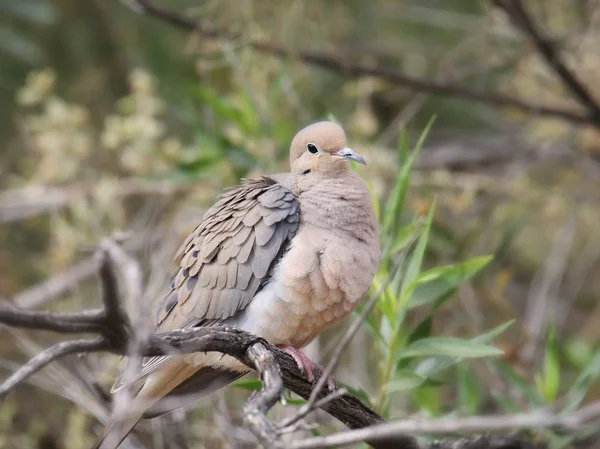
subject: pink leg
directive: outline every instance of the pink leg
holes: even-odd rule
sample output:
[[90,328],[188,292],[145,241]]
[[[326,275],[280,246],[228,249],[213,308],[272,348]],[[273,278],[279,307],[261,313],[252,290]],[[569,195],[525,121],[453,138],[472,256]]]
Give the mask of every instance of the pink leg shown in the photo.
[[[276,346],[289,354],[295,361],[297,365],[300,370],[305,373],[309,382],[313,383],[314,379],[314,375],[313,372],[314,368],[319,367],[323,371],[324,371],[323,367],[315,363],[307,356],[300,350],[291,346],[287,345],[276,345]],[[334,378],[331,375],[327,380],[328,387],[332,391],[336,391],[336,386]]]

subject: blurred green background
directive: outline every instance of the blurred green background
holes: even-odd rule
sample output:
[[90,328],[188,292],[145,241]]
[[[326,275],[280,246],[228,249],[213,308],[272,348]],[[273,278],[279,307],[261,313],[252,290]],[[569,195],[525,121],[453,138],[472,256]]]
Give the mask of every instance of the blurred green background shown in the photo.
[[[158,299],[168,279],[171,255],[223,187],[238,183],[240,178],[287,170],[288,144],[296,131],[310,122],[335,117],[347,130],[350,145],[367,159],[368,167],[358,169],[371,186],[379,209],[386,259],[373,287],[382,284],[403,260],[397,278],[345,355],[336,377],[389,418],[459,416],[552,408],[564,412],[600,399],[600,207],[600,135],[596,127],[473,101],[460,95],[440,95],[369,76],[354,76],[310,66],[298,58],[277,58],[254,50],[251,42],[268,42],[294,50],[321,51],[342,61],[389,68],[415,79],[517,98],[523,102],[578,111],[581,107],[505,13],[484,0],[246,0],[156,0],[156,5],[236,34],[233,38],[211,39],[135,12],[125,0],[0,0],[0,296],[21,307],[73,311],[100,304],[92,271],[84,266],[98,240],[119,230],[132,231],[126,247],[141,260],[148,279],[146,301]],[[0,448],[88,448],[107,414],[105,393],[118,369],[118,356],[92,356],[54,363],[0,402]],[[170,415],[163,430],[179,436],[161,438],[160,423],[148,422],[129,447],[254,447],[253,436],[241,427],[240,405],[257,382],[248,381],[218,393],[186,414]],[[600,4],[596,1],[530,0],[526,7],[588,90],[599,98],[597,79],[600,68]],[[0,380],[59,336],[1,327]],[[26,290],[48,278],[65,276],[76,265],[86,280],[63,296],[47,300]],[[596,443],[598,426],[569,437],[548,431],[535,434],[556,448]],[[349,320],[322,336],[307,352],[325,364]],[[323,414],[313,416],[325,433],[340,426]],[[295,400],[273,411],[273,420],[293,413]],[[414,162],[409,157],[421,136],[425,140]]]

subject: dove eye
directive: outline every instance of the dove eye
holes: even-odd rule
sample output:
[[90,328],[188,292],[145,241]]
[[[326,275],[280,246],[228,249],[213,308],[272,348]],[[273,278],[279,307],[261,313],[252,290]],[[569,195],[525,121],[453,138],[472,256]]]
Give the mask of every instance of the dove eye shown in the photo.
[[319,151],[316,145],[312,143],[308,143],[306,149],[307,147],[307,151],[312,154],[317,154]]

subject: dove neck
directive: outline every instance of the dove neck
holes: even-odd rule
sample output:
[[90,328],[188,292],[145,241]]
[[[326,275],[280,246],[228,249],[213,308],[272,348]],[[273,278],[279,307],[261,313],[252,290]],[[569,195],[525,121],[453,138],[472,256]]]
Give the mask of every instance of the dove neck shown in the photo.
[[352,177],[327,179],[315,184],[308,190],[298,196],[301,210],[301,224],[323,229],[334,230],[351,235],[362,240],[366,238],[376,238],[375,222],[370,193],[358,175]]

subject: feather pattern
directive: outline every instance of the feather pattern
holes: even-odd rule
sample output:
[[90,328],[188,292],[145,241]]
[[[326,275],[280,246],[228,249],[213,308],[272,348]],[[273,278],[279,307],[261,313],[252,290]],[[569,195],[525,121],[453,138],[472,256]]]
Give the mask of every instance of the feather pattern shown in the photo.
[[[250,180],[225,192],[216,204],[207,211],[201,223],[187,238],[176,253],[179,260],[179,270],[175,276],[170,289],[158,307],[156,319],[156,331],[166,331],[174,329],[215,324],[244,309],[259,290],[262,281],[267,279],[270,269],[297,232],[299,210],[295,196],[285,187],[266,177],[255,180]],[[171,356],[147,358],[134,381],[145,377],[165,363]],[[113,392],[121,389],[124,385],[119,379],[112,388]],[[296,217],[291,221],[287,220],[291,217]]]

